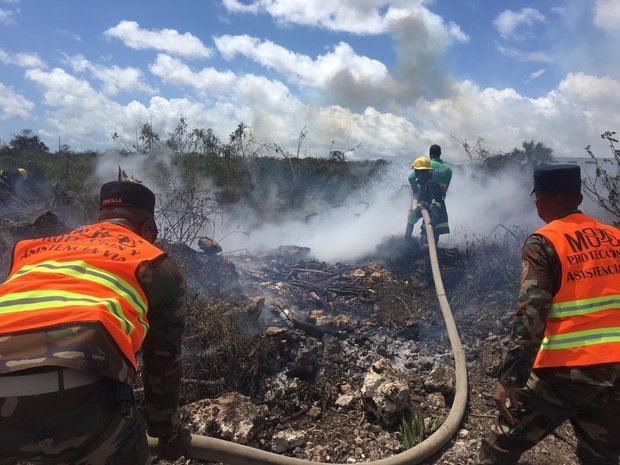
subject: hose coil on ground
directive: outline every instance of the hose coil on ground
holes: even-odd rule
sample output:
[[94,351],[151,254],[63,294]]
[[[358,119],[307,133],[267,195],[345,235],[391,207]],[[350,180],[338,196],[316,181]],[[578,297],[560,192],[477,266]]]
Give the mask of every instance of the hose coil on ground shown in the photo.
[[[467,377],[465,356],[452,313],[446,295],[441,275],[432,225],[427,211],[423,209],[422,213],[426,228],[432,272],[437,296],[446,326],[454,358],[456,375],[455,390],[455,397],[447,418],[437,431],[420,443],[408,450],[388,458],[365,463],[369,465],[410,465],[419,464],[442,448],[456,433],[464,415],[467,401]],[[192,435],[192,458],[231,465],[322,465],[322,463],[289,457],[218,439],[197,435]],[[149,437],[149,444],[152,450],[156,449],[157,440]]]

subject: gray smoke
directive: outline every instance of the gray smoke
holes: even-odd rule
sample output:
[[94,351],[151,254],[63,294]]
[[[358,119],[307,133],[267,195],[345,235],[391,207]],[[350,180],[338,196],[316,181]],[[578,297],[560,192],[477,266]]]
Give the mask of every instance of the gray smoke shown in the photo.
[[[225,220],[220,230],[239,228],[249,235],[233,234],[222,241],[225,250],[249,249],[254,250],[274,248],[284,244],[291,244],[310,248],[315,258],[331,262],[342,261],[353,261],[372,254],[379,245],[391,236],[403,236],[412,197],[411,190],[407,182],[408,166],[394,164],[386,177],[372,182],[343,205],[334,209],[325,204],[321,210],[317,204],[303,213],[310,216],[314,210],[320,212],[308,218],[303,217],[282,222],[265,224],[256,227],[257,222],[248,211],[238,214],[232,213]],[[518,226],[529,231],[541,223],[537,217],[533,202],[529,195],[531,188],[530,176],[518,171],[503,171],[489,178],[481,175],[471,166],[456,167],[447,200],[452,235],[442,237],[442,245],[459,245],[477,237],[486,237],[501,224],[508,228]],[[419,222],[414,234],[419,234]]]

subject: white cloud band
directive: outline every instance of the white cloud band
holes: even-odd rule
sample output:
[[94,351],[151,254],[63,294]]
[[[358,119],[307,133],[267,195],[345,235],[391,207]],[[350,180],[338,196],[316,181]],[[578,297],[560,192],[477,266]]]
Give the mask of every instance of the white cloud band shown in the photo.
[[211,54],[211,50],[204,45],[199,39],[190,33],[180,33],[173,29],[150,30],[141,28],[137,22],[124,20],[115,26],[105,31],[104,34],[107,37],[120,39],[128,47],[139,50],[152,49],[186,57],[203,58],[208,58]]

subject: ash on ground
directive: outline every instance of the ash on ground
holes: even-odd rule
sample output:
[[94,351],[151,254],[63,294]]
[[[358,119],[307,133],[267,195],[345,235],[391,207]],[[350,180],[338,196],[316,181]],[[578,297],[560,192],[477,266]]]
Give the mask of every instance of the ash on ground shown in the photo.
[[[289,245],[261,254],[223,255],[215,244],[205,240],[201,252],[179,244],[162,244],[187,278],[189,313],[185,338],[184,374],[181,402],[184,422],[192,431],[299,458],[325,462],[354,463],[385,458],[405,450],[402,424],[419,418],[415,441],[433,433],[446,417],[454,397],[454,369],[451,351],[428,271],[424,249],[391,239],[372,256],[356,264],[331,264],[313,260],[309,249]],[[490,426],[496,411],[492,398],[510,327],[516,295],[519,243],[470,246],[466,250],[440,249],[441,268],[466,353],[470,385],[469,406],[460,432],[439,454],[426,461],[430,464],[467,464],[472,460],[480,439]],[[63,233],[67,228],[54,215],[48,214],[34,222],[0,221],[0,250],[6,266],[15,239]],[[576,464],[572,431],[566,425],[527,454],[521,463],[533,465]],[[140,385],[135,387],[141,404]],[[192,464],[190,459],[176,463]]]
[[[210,435],[289,456],[324,462],[355,463],[381,459],[405,450],[402,425],[416,414],[420,424],[417,440],[427,437],[441,425],[452,403],[454,394],[454,371],[452,355],[430,277],[424,249],[392,237],[375,254],[356,264],[332,264],[313,260],[310,249],[289,245],[260,254],[241,254],[224,258],[227,266],[218,263],[198,274],[210,275],[209,290],[190,278],[190,318],[186,343],[186,382],[183,393],[183,413],[186,424],[196,433]],[[469,408],[459,434],[427,464],[469,464],[496,413],[492,397],[510,328],[516,291],[519,243],[514,243],[509,251],[500,244],[472,245],[465,250],[439,249],[442,271],[467,356],[470,390]],[[530,465],[575,464],[572,430],[566,425],[554,436],[549,437],[523,458]],[[193,251],[192,262],[204,260],[205,253]],[[231,294],[221,289],[237,289]],[[229,273],[232,264],[237,274]]]

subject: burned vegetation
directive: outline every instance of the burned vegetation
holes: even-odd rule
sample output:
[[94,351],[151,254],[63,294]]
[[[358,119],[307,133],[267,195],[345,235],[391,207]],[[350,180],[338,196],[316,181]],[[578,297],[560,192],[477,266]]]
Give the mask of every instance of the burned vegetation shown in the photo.
[[[307,201],[328,198],[336,206],[368,180],[384,176],[387,162],[348,162],[345,151],[333,151],[326,158],[306,159],[283,151],[276,157],[257,157],[246,152],[252,147],[242,126],[224,144],[209,133],[189,133],[181,127],[166,143],[173,153],[173,163],[167,168],[183,175],[184,183],[162,184],[158,217],[162,232],[159,245],[173,259],[187,282],[188,313],[183,356],[184,373],[181,396],[183,421],[192,431],[295,457],[327,462],[354,463],[385,458],[415,445],[434,432],[444,420],[454,399],[454,371],[452,355],[430,277],[426,251],[395,237],[385,239],[375,250],[353,263],[335,263],[317,260],[310,249],[289,243],[267,250],[224,250],[214,239],[203,235],[220,224],[221,211],[240,202],[255,210],[264,221],[278,220]],[[471,387],[468,408],[459,436],[427,463],[462,465],[470,460],[495,414],[492,393],[508,339],[519,279],[519,252],[527,232],[509,225],[499,225],[485,235],[472,236],[457,247],[440,247],[439,256],[442,273],[466,354]],[[63,182],[64,172],[20,195],[4,199],[0,221],[0,250],[3,272],[7,273],[13,244],[19,239],[57,235],[96,218],[96,154],[73,163],[65,152],[70,182]],[[565,427],[541,443],[525,457],[531,465],[574,464],[572,431]],[[162,143],[147,131],[136,148],[127,147],[126,157],[147,157]],[[33,160],[29,154],[35,179],[42,179],[58,168],[51,163]],[[137,401],[143,404],[143,391],[136,385]],[[181,156],[189,145],[194,151]],[[156,173],[162,173],[155,157]]]
[[[290,245],[259,253],[223,254],[212,241],[203,241],[202,249],[163,241],[159,243],[179,266],[188,283],[188,319],[184,346],[182,396],[183,421],[197,434],[205,434],[292,456],[321,461],[355,463],[387,457],[411,447],[438,428],[447,414],[454,395],[453,361],[440,313],[426,271],[426,259],[419,249],[408,248],[391,257],[384,248],[359,263],[328,263],[314,260],[309,249]],[[467,463],[494,411],[490,395],[509,330],[519,244],[512,230],[474,242],[462,249],[440,249],[442,268],[466,351],[471,380],[471,399],[463,430],[448,449],[429,463]],[[9,243],[21,238],[62,233],[67,227],[53,214],[47,213],[33,222],[8,220],[2,223],[3,263],[8,263]],[[539,447],[542,451],[567,453],[570,433],[563,432],[566,443],[554,436]],[[138,402],[142,403],[142,390],[137,386]]]

